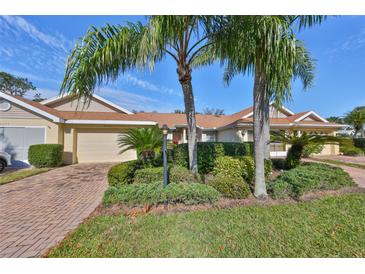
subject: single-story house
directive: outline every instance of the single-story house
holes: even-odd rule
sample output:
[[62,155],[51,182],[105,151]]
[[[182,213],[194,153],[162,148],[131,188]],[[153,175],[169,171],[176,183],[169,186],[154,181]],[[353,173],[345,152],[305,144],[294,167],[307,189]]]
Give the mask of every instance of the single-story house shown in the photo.
[[[68,96],[52,98],[39,103],[18,96],[14,96],[0,92],[0,149],[8,152],[12,155],[13,161],[26,162],[29,145],[43,143],[56,143],[64,145],[64,162],[68,164],[74,163],[127,161],[136,158],[136,154],[133,150],[119,154],[120,149],[117,143],[118,136],[130,128],[167,124],[170,129],[169,139],[176,143],[187,143],[187,124],[185,114],[144,112],[135,114],[97,95],[93,96],[89,104]],[[252,121],[252,106],[231,115],[209,115],[197,114],[198,139],[202,142],[240,142],[253,140]],[[313,111],[295,113],[284,107],[277,109],[272,106],[270,115],[271,119],[271,130],[281,129],[306,131],[321,134],[334,134],[342,125],[329,122]],[[288,148],[280,144],[271,144],[271,156],[284,156]],[[338,145],[326,145],[321,154],[339,154]]]

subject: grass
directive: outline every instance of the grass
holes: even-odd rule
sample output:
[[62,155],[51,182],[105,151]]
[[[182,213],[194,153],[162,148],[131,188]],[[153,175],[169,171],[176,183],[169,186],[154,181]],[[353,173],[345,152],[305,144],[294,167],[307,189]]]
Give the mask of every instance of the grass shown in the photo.
[[30,169],[25,169],[14,171],[8,172],[10,173],[0,174],[0,185],[2,185],[15,181],[28,177],[36,175],[47,171],[51,169],[48,168],[28,168]]
[[351,167],[365,169],[365,165],[361,164],[346,162],[338,160],[325,159],[321,159],[315,158],[316,161],[318,161],[332,164],[339,165],[343,165]]
[[228,209],[163,215],[162,216],[148,215],[133,218],[122,216],[100,216],[86,222],[50,252],[48,257],[365,257],[365,194],[348,194],[336,197],[327,197],[320,200],[285,205],[240,207]]

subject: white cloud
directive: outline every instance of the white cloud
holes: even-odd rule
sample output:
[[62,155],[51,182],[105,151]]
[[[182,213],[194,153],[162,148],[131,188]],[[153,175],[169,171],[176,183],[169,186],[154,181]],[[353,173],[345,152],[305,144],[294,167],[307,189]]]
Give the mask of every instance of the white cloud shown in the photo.
[[136,86],[146,90],[162,93],[162,94],[175,95],[181,96],[181,94],[176,92],[172,89],[162,85],[156,85],[145,80],[140,79],[128,73],[124,75],[122,75],[122,79],[124,80],[128,83],[134,86]]
[[365,32],[364,28],[361,32],[355,35],[353,35],[347,38],[341,45],[341,49],[346,50],[352,50],[361,48],[365,46]]
[[61,49],[65,52],[67,52],[67,50],[65,46],[65,40],[62,36],[62,40],[58,37],[51,35],[45,33],[39,30],[32,24],[23,18],[19,16],[2,16],[2,17],[11,27],[16,29],[16,30],[25,32],[26,33],[32,38],[38,41],[40,41],[51,47]]

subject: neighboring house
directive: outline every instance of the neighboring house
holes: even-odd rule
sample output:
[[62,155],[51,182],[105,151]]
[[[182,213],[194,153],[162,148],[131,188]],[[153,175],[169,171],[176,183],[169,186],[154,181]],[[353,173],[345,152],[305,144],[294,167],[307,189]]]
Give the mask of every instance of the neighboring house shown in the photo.
[[[8,95],[0,92],[0,150],[8,151],[13,157],[13,161],[27,162],[27,153],[30,145],[41,143],[58,143],[64,145],[64,163],[109,162],[124,161],[135,159],[136,155],[135,151],[129,151],[119,154],[120,149],[117,143],[118,136],[129,128],[136,127],[143,127],[167,124],[170,129],[169,139],[176,143],[187,143],[187,127],[185,114],[153,113],[133,113],[95,94],[88,105],[83,102],[69,96],[52,98],[39,103],[21,97]],[[227,142],[253,141],[252,126],[252,107],[230,115],[222,115],[218,116],[197,114],[198,140],[204,142],[216,141]],[[312,111],[303,112],[295,114],[283,106],[279,111],[272,107],[270,116],[272,130],[284,129],[288,130],[293,129],[321,134],[334,134],[342,125],[331,123]],[[287,147],[280,144],[271,144],[272,156],[282,156],[286,154]],[[338,154],[338,145],[326,145],[321,154]]]

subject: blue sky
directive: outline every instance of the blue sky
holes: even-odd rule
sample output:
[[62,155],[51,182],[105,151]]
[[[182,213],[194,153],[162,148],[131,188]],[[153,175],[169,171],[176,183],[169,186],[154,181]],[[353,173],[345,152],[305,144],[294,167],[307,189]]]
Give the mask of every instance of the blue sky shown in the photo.
[[[296,112],[308,110],[314,110],[325,117],[333,115],[341,115],[359,105],[365,105],[365,16],[342,16],[340,17],[331,17],[320,26],[302,32],[298,35],[303,40],[317,62],[315,83],[313,88],[303,92],[300,83],[294,83],[293,90],[293,101],[286,104],[290,109]],[[78,38],[84,35],[89,26],[102,26],[106,24],[122,24],[127,21],[146,20],[143,16],[17,16],[13,17],[0,17],[0,70],[8,72],[18,76],[26,77],[33,82],[39,91],[47,98],[57,95],[63,75],[65,66],[65,61]],[[128,109],[165,112],[183,108],[182,92],[177,79],[176,66],[168,56],[164,61],[158,64],[153,72],[148,71],[142,72],[132,71],[120,76],[117,82],[103,87],[96,93]],[[228,87],[223,84],[222,77],[223,69],[217,64],[202,68],[193,71],[193,85],[196,102],[196,108],[199,112],[206,107],[223,108],[228,115],[252,104],[252,76],[237,76]]]

